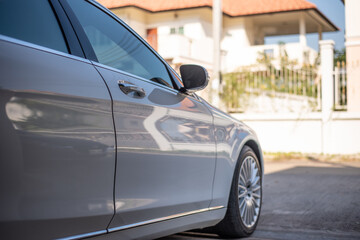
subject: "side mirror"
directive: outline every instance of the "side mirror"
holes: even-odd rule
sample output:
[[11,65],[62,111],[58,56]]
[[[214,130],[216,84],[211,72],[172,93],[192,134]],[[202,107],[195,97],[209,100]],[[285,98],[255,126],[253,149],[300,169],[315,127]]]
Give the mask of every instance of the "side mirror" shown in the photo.
[[209,77],[206,69],[201,66],[197,65],[181,65],[180,68],[180,73],[183,81],[184,87],[180,90],[184,92],[188,92],[190,93],[204,89],[208,84],[209,80]]

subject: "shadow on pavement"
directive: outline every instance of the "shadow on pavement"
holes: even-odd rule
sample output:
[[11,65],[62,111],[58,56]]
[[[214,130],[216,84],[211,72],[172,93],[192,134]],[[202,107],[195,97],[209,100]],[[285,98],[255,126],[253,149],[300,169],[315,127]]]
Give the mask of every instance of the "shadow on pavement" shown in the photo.
[[[360,239],[360,168],[339,164],[325,164],[329,167],[323,167],[324,164],[319,164],[314,160],[310,166],[297,166],[281,171],[271,173],[264,176],[263,189],[263,206],[258,226],[256,232],[249,239],[305,239],[309,240],[316,239]],[[193,233],[182,233],[163,238],[160,240],[173,239],[221,239],[215,235]]]

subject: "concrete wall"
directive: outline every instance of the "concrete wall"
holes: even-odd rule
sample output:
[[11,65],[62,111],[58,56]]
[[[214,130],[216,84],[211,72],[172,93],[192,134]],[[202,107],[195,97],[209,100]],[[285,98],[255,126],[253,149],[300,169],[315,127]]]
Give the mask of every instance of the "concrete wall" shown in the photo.
[[244,18],[224,18],[224,22],[223,25],[225,26],[223,30],[223,38],[221,44],[221,49],[226,52],[226,65],[221,65],[224,72],[231,71],[240,65],[244,65],[244,59],[246,62],[246,58],[244,58],[244,48],[250,46],[250,42],[247,31]]
[[345,17],[346,23],[345,21],[346,32],[346,36],[349,37],[360,37],[360,30],[359,26],[360,20],[360,13],[359,15],[360,7],[360,1],[358,0],[346,0],[345,3]]
[[360,153],[360,114],[349,113],[345,112],[333,112],[327,128],[328,141],[323,141],[323,130],[322,113],[292,114],[232,114],[232,116],[242,121],[253,129],[257,134],[264,152],[290,152],[313,153],[340,154],[351,154]]

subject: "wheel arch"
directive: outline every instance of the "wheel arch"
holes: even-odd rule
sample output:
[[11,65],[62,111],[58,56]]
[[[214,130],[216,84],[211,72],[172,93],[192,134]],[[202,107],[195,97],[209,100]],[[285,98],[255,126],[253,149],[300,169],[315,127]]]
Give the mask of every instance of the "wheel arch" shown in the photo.
[[[262,150],[259,142],[255,134],[248,134],[247,136],[242,139],[241,143],[238,148],[236,152],[235,156],[232,157],[234,157],[236,156],[235,162],[234,162],[236,166],[236,164],[243,148],[246,146],[250,147],[254,152],[259,161],[260,166],[262,175],[263,178],[264,172],[264,162]],[[235,172],[235,165],[233,171],[232,176],[233,176]]]
[[[220,235],[220,237],[231,238],[236,238],[249,236],[254,231],[259,220],[259,216],[258,214],[253,225],[247,228],[244,224],[241,219],[238,200],[239,202],[238,194],[235,192],[239,191],[238,189],[238,174],[240,174],[240,168],[239,164],[241,155],[244,150],[249,151],[248,147],[252,149],[259,161],[261,174],[263,177],[263,157],[262,153],[261,148],[256,138],[251,135],[246,136],[237,150],[233,149],[237,154],[237,158],[235,162],[235,166],[233,169],[232,179],[226,206],[227,210],[225,215],[223,219],[216,225],[208,229],[210,233],[216,233]],[[261,193],[260,200],[258,213],[260,215],[261,206]],[[239,221],[242,222],[239,225]]]
[[258,158],[261,170],[261,174],[263,179],[264,171],[263,156],[262,152],[261,147],[256,136],[250,132],[248,132],[243,138],[239,138],[239,141],[235,141],[232,148],[228,148],[229,152],[227,154],[218,156],[214,179],[213,190],[213,198],[210,207],[221,206],[227,206],[232,182],[237,162],[242,150],[246,146],[252,148]]
[[253,150],[259,161],[260,166],[261,170],[262,176],[264,175],[264,171],[263,156],[261,148],[259,144],[253,139],[249,139],[249,140],[245,142],[245,143],[242,147],[240,151],[238,156],[240,156],[241,150],[245,147],[243,146],[247,146],[249,147]]

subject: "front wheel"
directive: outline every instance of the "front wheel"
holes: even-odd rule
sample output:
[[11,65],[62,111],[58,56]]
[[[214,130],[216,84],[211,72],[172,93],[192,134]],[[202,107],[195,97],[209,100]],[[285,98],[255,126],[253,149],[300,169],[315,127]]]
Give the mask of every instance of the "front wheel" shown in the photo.
[[229,199],[227,212],[224,219],[219,224],[215,226],[216,233],[223,237],[246,237],[253,233],[257,225],[261,209],[262,199],[262,175],[259,161],[253,150],[249,147],[245,146],[240,153],[233,178]]

